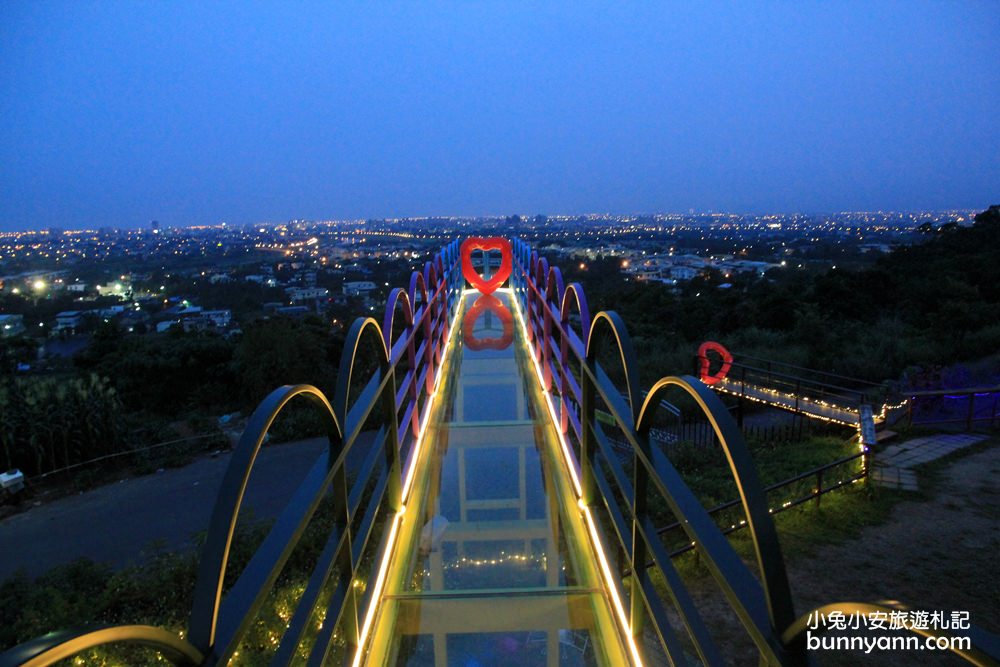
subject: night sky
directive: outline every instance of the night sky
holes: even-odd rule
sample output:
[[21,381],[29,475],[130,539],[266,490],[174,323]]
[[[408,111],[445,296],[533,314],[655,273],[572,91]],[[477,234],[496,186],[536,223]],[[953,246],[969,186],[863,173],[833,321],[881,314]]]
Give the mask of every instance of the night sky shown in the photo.
[[1000,2],[901,2],[593,3],[323,3],[44,2],[11,0],[0,3],[0,229],[113,226],[168,225],[399,216],[612,212],[831,212],[844,210],[983,208],[1000,198]]

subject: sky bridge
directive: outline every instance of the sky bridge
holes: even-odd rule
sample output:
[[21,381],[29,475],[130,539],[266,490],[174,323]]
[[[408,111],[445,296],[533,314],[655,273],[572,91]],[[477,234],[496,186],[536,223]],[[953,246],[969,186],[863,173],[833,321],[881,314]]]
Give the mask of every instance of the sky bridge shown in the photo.
[[[726,664],[725,650],[675,565],[660,530],[667,516],[702,561],[763,665],[812,665],[804,640],[810,613],[890,613],[899,603],[839,601],[796,613],[766,493],[734,418],[708,384],[692,376],[666,376],[643,390],[625,323],[612,311],[591,314],[583,290],[520,240],[474,239],[450,244],[389,296],[383,321],[360,317],[349,330],[332,400],[308,384],[278,387],[256,409],[236,447],[215,506],[200,562],[190,621],[182,634],[143,624],[59,631],[0,654],[0,667],[48,665],[111,644],[138,644],[177,665],[381,665],[442,667]],[[289,402],[306,399],[324,420],[330,447],[320,455],[242,572],[229,572],[231,547],[246,485],[270,425]],[[671,392],[696,406],[710,423],[730,467],[753,548],[749,556],[739,554],[678,472],[654,434]],[[970,646],[954,650],[972,664],[996,664],[1000,641],[973,627]],[[289,580],[285,573],[303,541],[315,542],[304,578]],[[946,631],[907,627],[913,633],[942,637]],[[499,267],[484,257],[500,253]]]

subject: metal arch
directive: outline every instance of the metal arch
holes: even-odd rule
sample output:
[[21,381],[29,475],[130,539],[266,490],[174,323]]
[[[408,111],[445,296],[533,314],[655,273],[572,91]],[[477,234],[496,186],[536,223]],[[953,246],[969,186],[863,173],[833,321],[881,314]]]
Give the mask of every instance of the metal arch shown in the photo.
[[545,288],[545,293],[547,298],[553,286],[556,290],[555,297],[553,302],[558,304],[562,301],[565,290],[565,286],[561,271],[556,265],[549,268]]
[[223,582],[227,567],[232,540],[246,487],[257,456],[268,430],[279,413],[292,398],[302,395],[311,400],[327,418],[327,429],[331,449],[343,439],[342,428],[332,406],[320,390],[310,385],[285,385],[271,392],[256,408],[241,436],[226,471],[210,520],[207,539],[199,563],[188,634],[192,645],[207,655],[215,645]]
[[404,307],[405,326],[410,327],[413,325],[413,309],[406,291],[401,288],[393,288],[388,296],[385,311],[382,328],[384,343],[387,350],[391,355],[393,344],[391,339],[396,307],[399,302],[403,302]]
[[0,655],[0,667],[47,667],[87,650],[110,644],[121,643],[142,645],[158,651],[165,659],[178,666],[200,665],[204,659],[202,652],[176,634],[157,627],[145,625],[126,625],[106,627],[78,629],[52,633],[12,648]]
[[544,295],[546,290],[546,284],[549,271],[549,264],[547,258],[539,257],[536,267],[536,271],[533,278],[541,293]]
[[411,277],[408,290],[409,300],[415,311],[416,307],[417,287],[420,287],[420,295],[424,304],[426,304],[428,299],[428,289],[423,274],[416,270],[411,273]]
[[378,356],[379,369],[383,374],[387,371],[389,364],[388,352],[379,326],[374,318],[358,318],[354,321],[345,341],[338,371],[337,385],[334,396],[334,409],[342,428],[348,429],[347,421],[349,396],[352,378],[359,347],[367,332],[371,333],[378,342],[377,348],[382,354]]
[[424,269],[424,278],[427,285],[437,285],[437,270],[433,257],[432,260],[425,262]]
[[612,334],[619,353],[626,379],[626,389],[630,407],[630,415],[631,423],[626,425],[629,429],[633,428],[638,418],[640,406],[637,401],[639,393],[639,379],[637,375],[637,363],[635,353],[626,327],[620,316],[614,311],[601,311],[593,318],[586,346],[586,357],[588,362],[596,363],[597,346]]
[[[884,601],[875,603],[857,602],[839,602],[826,604],[816,608],[794,621],[781,635],[782,642],[789,646],[803,641],[805,632],[810,629],[810,617],[819,613],[823,618],[834,612],[840,612],[847,616],[854,614],[869,615],[878,612],[889,613],[909,609],[905,606],[892,602]],[[1000,654],[1000,638],[971,624],[968,629],[962,631],[962,637],[970,638],[970,647],[967,651],[952,643],[949,650],[973,665],[984,667],[995,667],[1000,664],[997,658]],[[957,636],[933,627],[918,628],[909,622],[903,626],[908,632],[929,638],[951,638]],[[812,630],[818,634],[825,633],[827,626]]]
[[679,387],[693,397],[710,422],[719,440],[727,459],[742,502],[763,582],[763,589],[772,626],[780,631],[790,626],[795,617],[785,565],[776,530],[768,508],[766,494],[744,439],[735,421],[716,394],[703,383],[690,376],[669,376],[657,381],[647,395],[640,412],[635,431],[643,437],[648,437],[654,415],[662,397],[670,387]]
[[565,287],[560,306],[560,316],[562,324],[568,328],[568,320],[570,313],[570,295],[574,299],[581,318],[581,342],[588,341],[591,325],[591,319],[588,302],[582,287],[578,282],[574,282]]

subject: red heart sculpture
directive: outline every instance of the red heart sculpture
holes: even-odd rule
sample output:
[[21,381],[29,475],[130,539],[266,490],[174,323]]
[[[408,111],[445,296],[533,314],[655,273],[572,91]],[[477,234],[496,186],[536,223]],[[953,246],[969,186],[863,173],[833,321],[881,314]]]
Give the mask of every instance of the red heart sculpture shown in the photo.
[[[700,378],[706,385],[713,385],[718,383],[725,378],[731,368],[734,359],[732,355],[725,347],[718,343],[713,341],[705,341],[700,346],[697,353],[699,364],[699,372]],[[709,374],[710,366],[710,361],[707,354],[710,351],[715,353],[722,357],[722,364],[719,370],[714,374]]]
[[[510,275],[512,270],[512,255],[510,243],[502,237],[492,237],[488,238],[476,237],[470,237],[463,242],[461,248],[462,271],[466,280],[482,294],[489,295],[504,283]],[[472,263],[472,254],[473,250],[481,250],[485,253],[492,250],[500,251],[501,259],[500,267],[492,277],[487,281],[476,271]]]
[[[463,339],[467,347],[471,350],[480,351],[489,349],[496,350],[504,350],[513,342],[513,317],[509,309],[497,297],[490,295],[482,295],[476,299],[463,318]],[[487,337],[477,338],[474,334],[474,326],[481,315],[487,311],[492,313],[499,319],[503,329],[501,337]]]

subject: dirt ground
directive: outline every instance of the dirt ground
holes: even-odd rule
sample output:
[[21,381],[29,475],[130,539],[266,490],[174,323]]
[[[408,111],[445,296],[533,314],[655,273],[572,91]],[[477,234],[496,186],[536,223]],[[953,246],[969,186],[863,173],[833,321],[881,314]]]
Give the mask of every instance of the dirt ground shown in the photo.
[[[897,600],[916,610],[968,611],[973,623],[992,633],[1000,633],[1000,449],[994,446],[935,469],[933,481],[922,475],[920,483],[929,488],[929,499],[903,502],[894,507],[889,522],[863,530],[860,538],[825,548],[815,557],[789,560],[789,578],[799,613],[832,600]],[[965,664],[937,652],[920,651],[891,653],[820,655],[821,664],[843,665],[864,664],[893,665],[934,664]]]
[[[812,554],[793,554],[787,557],[788,573],[797,615],[830,602],[897,600],[914,610],[937,611],[969,611],[972,623],[1000,635],[1000,447],[995,444],[984,450],[937,466],[931,473],[921,473],[922,496],[896,503],[885,523],[864,528],[857,538],[816,548]],[[707,624],[732,665],[757,665],[757,655],[738,621],[713,584],[705,586],[694,584],[692,592]],[[937,651],[875,651],[871,653],[840,651],[816,651],[812,654],[819,666],[884,665],[968,665],[949,653]]]

